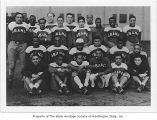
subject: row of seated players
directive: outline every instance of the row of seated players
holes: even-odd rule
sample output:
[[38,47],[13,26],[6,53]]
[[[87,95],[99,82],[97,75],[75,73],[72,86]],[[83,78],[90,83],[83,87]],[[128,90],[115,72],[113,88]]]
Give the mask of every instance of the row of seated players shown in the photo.
[[[84,94],[88,94],[89,86],[92,90],[95,86],[95,82],[98,87],[103,88],[103,87],[107,88],[111,82],[111,87],[113,92],[124,93],[124,89],[130,81],[129,80],[131,74],[132,78],[139,84],[137,91],[140,92],[146,87],[145,85],[149,79],[150,70],[147,58],[147,54],[141,50],[141,46],[137,43],[134,47],[134,51],[129,51],[123,44],[123,40],[119,37],[117,41],[117,45],[113,47],[109,50],[105,46],[101,45],[100,37],[94,37],[94,44],[88,47],[84,46],[84,40],[79,37],[76,41],[76,47],[71,49],[70,51],[64,46],[60,44],[61,40],[60,36],[56,36],[54,41],[54,45],[50,46],[47,50],[48,51],[44,56],[44,52],[46,53],[46,49],[42,45],[39,45],[39,41],[38,37],[34,38],[33,46],[31,46],[26,49],[26,53],[29,54],[28,58],[31,58],[31,62],[27,65],[25,67],[22,71],[22,75],[27,77],[24,80],[25,84],[25,88],[29,91],[30,94],[41,93],[40,87],[41,83],[44,83],[44,79],[47,79],[45,83],[52,84],[52,89],[58,85],[59,85],[59,93],[63,93],[68,94],[70,93],[69,88],[71,88],[70,85],[74,88],[79,92]],[[49,72],[51,74],[51,78],[50,82],[47,78]],[[41,64],[43,62],[48,63],[47,65]],[[48,60],[41,60],[45,57]],[[43,50],[39,49],[42,46]],[[33,48],[31,52],[31,48]]]
[[[15,34],[17,34],[21,33],[21,37],[25,37],[28,39],[25,41],[19,40],[16,38],[12,41],[19,42],[27,42],[29,46],[31,45],[33,38],[33,36],[38,36],[42,45],[43,45],[47,48],[52,44],[50,43],[54,42],[54,37],[59,35],[61,38],[61,43],[69,49],[70,49],[75,46],[76,46],[76,42],[77,38],[81,38],[84,40],[85,46],[87,46],[91,45],[93,41],[91,40],[96,36],[100,36],[102,44],[110,48],[116,45],[116,41],[118,37],[120,37],[127,41],[126,45],[130,51],[130,46],[132,46],[136,43],[140,43],[141,39],[141,28],[135,24],[136,18],[135,16],[130,16],[129,20],[135,22],[130,22],[130,25],[128,25],[122,29],[116,25],[116,19],[113,17],[109,18],[109,24],[111,25],[105,28],[101,26],[101,20],[102,19],[98,18],[95,20],[96,26],[85,26],[85,18],[83,17],[79,17],[78,20],[78,25],[74,24],[64,24],[63,25],[64,21],[63,17],[59,16],[57,19],[57,23],[51,24],[46,24],[46,20],[42,18],[38,20],[38,25],[33,22],[29,24],[22,23],[20,26],[15,23],[17,22],[11,22],[8,26],[8,31],[10,31]],[[36,18],[34,17],[33,16],[32,21]],[[24,34],[28,32],[28,34]]]

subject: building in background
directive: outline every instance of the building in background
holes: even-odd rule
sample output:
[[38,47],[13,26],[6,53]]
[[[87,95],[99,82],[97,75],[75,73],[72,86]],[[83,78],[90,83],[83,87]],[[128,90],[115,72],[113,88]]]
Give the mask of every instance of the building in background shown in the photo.
[[49,12],[53,12],[55,15],[55,22],[57,18],[60,15],[64,17],[64,20],[66,20],[66,14],[69,13],[69,12],[74,14],[74,21],[77,22],[77,18],[80,16],[84,16],[86,19],[87,14],[92,14],[95,21],[95,18],[99,17],[102,19],[102,23],[105,27],[106,26],[109,24],[108,18],[112,16],[116,18],[118,26],[122,28],[128,24],[129,24],[129,16],[131,15],[135,15],[137,20],[136,19],[136,24],[140,26],[142,29],[142,35],[141,37],[142,41],[150,41],[150,7],[128,7],[130,6],[124,7],[111,7],[107,6],[85,7],[78,7],[73,6],[67,7],[46,6],[40,7],[36,6],[32,7],[10,7],[10,6],[6,8],[7,16],[13,16],[14,13],[19,12],[24,13],[25,19],[29,18],[30,15],[35,15],[37,18],[37,20],[41,18],[47,18],[47,13]]

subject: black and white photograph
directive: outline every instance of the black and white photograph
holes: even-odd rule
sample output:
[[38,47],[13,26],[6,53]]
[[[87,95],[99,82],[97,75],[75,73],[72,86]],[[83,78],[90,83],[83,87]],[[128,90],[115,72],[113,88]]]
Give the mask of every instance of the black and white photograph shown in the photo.
[[[152,64],[152,60],[157,55],[151,54],[157,49],[151,50],[152,41],[156,41],[156,38],[152,38],[152,21],[152,5],[143,5],[135,6],[127,4],[126,6],[113,4],[114,6],[102,4],[98,5],[77,5],[61,5],[56,2],[55,5],[51,4],[47,5],[37,4],[27,5],[23,4],[19,5],[5,5],[5,20],[1,21],[5,30],[3,36],[4,48],[5,54],[3,53],[5,63],[1,64],[1,72],[3,66],[7,68],[2,73],[6,75],[3,80],[6,96],[4,96],[7,110],[12,111],[12,108],[22,107],[24,112],[28,110],[27,107],[39,108],[49,107],[49,109],[57,108],[57,112],[60,110],[59,107],[65,108],[60,111],[66,112],[66,106],[71,108],[67,111],[77,111],[70,107],[74,107],[80,107],[85,110],[89,111],[96,112],[94,107],[103,107],[102,112],[109,110],[109,112],[116,111],[116,109],[123,107],[123,112],[130,107],[137,107],[136,111],[140,107],[145,107],[144,111],[147,111],[146,108],[150,109],[154,103],[152,99],[152,95],[156,98],[156,94],[152,94],[152,87],[157,85],[151,80],[156,81],[152,76],[152,72],[157,72],[151,70],[156,64]],[[40,111],[48,111],[44,109]],[[86,109],[83,107],[90,107]],[[91,106],[93,110],[90,109]]]

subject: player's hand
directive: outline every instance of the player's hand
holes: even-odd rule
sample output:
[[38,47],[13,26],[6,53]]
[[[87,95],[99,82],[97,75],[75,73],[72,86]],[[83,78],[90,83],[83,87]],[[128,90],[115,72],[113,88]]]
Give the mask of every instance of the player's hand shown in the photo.
[[100,76],[104,75],[104,72],[100,72],[99,71],[98,76]]
[[32,78],[37,78],[38,76],[39,75],[33,74],[32,73]]
[[139,77],[144,77],[148,74],[145,73],[143,74],[139,74]]
[[38,75],[44,74],[43,73],[43,72],[39,72]]

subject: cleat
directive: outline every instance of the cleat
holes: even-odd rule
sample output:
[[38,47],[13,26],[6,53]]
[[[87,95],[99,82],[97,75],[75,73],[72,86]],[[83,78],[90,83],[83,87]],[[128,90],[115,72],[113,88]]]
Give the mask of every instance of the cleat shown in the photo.
[[70,92],[65,85],[64,87],[63,85],[63,90],[66,95],[70,94]]
[[87,89],[85,88],[87,87],[82,87],[81,90],[84,95],[88,94],[89,93]]
[[116,88],[114,88],[116,87],[112,88],[112,92],[115,93],[117,93],[118,92]]

